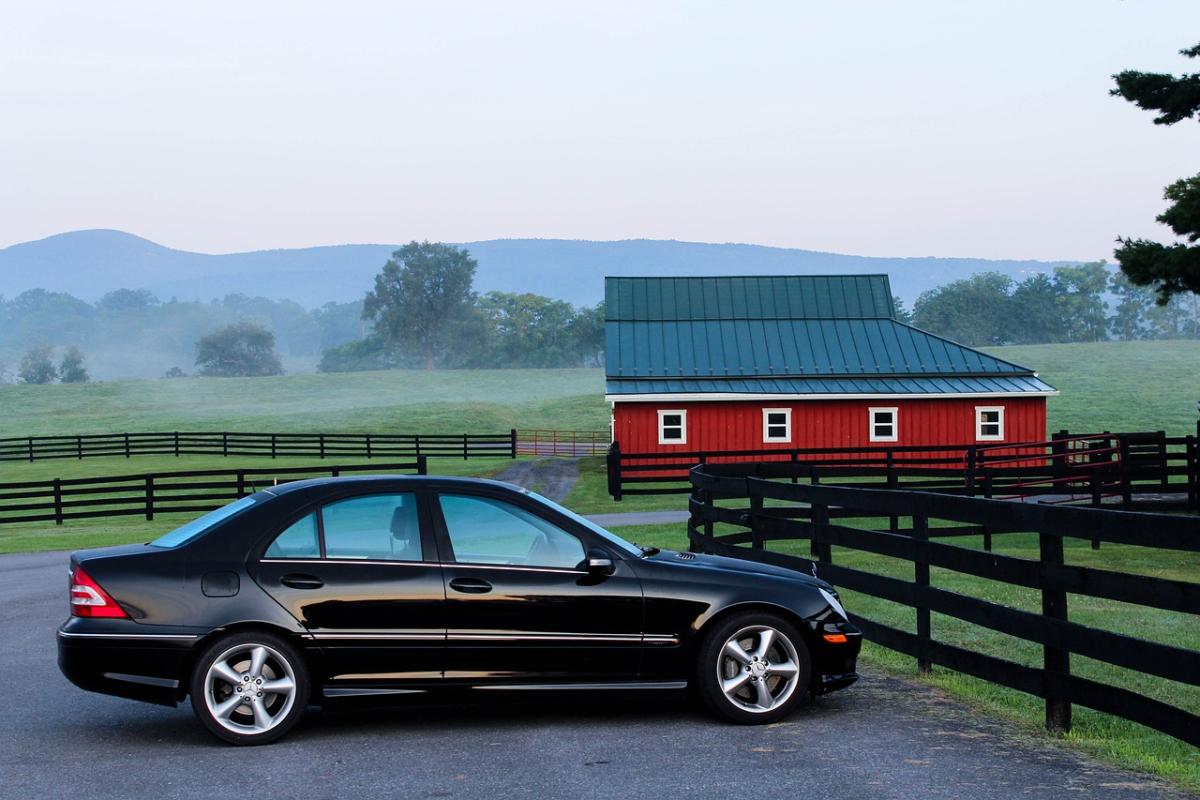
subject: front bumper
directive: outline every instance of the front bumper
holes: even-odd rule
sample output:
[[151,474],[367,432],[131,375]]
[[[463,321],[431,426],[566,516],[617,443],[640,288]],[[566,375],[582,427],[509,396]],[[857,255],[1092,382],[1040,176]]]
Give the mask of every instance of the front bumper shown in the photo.
[[814,640],[812,690],[816,694],[823,694],[847,687],[859,679],[856,670],[857,657],[861,649],[862,633],[856,626],[846,621],[823,623],[816,628]]
[[61,671],[73,684],[85,690],[164,705],[174,706],[187,694],[186,679],[199,636],[194,634],[150,633],[104,626],[100,629],[85,629],[73,618],[57,630],[58,665]]

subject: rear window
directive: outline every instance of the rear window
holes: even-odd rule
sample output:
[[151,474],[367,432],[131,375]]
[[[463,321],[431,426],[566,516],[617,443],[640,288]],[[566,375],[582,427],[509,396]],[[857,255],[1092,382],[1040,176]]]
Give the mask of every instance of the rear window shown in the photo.
[[181,545],[193,539],[214,526],[253,505],[256,501],[255,496],[247,496],[208,513],[165,534],[150,544],[154,546],[169,548]]

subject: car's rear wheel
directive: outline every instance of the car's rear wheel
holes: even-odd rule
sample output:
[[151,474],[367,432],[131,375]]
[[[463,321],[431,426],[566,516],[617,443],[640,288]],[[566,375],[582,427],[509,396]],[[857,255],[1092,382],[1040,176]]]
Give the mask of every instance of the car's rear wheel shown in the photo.
[[304,711],[309,691],[309,678],[304,662],[296,648],[279,636],[263,632],[246,632],[229,635],[214,642],[198,659],[191,678],[191,702],[196,715],[209,731],[222,740],[237,745],[265,744],[279,739],[296,725]]
[[717,624],[706,636],[699,650],[697,669],[697,687],[704,702],[713,712],[731,721],[743,724],[763,724],[777,721],[792,713],[805,700],[809,688],[811,665],[808,649],[794,625],[779,616],[763,612],[748,612],[735,615]]

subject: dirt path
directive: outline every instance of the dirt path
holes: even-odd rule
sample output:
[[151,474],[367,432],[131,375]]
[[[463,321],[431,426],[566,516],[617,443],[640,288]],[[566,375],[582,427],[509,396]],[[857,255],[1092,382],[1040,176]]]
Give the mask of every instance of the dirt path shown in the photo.
[[529,489],[557,502],[565,499],[579,478],[578,459],[557,457],[518,462],[495,477],[495,479],[515,484]]

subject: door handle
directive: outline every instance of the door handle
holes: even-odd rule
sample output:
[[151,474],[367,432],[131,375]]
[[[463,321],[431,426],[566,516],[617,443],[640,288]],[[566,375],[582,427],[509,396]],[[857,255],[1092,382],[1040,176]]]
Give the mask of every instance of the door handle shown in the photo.
[[454,578],[449,583],[450,588],[462,593],[479,594],[490,592],[493,586],[488,582],[480,579],[472,578]]
[[314,576],[305,574],[293,574],[284,575],[280,580],[282,584],[296,589],[309,590],[321,588],[324,584],[322,580]]

